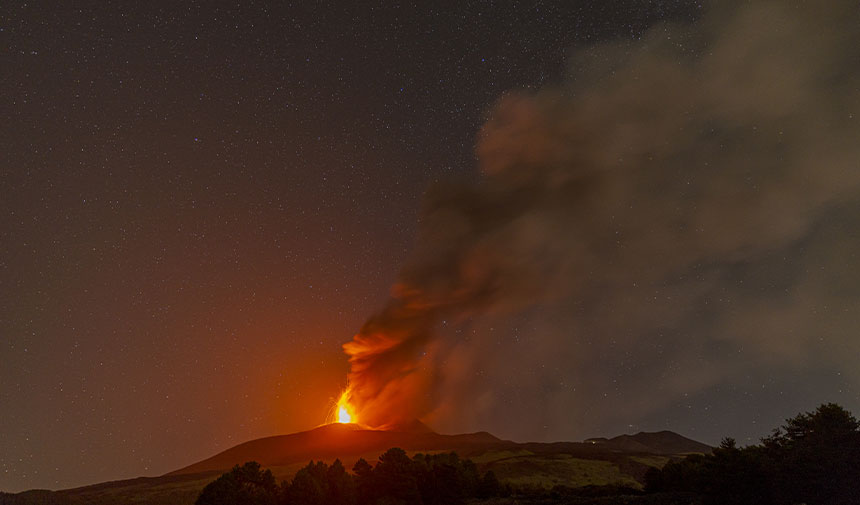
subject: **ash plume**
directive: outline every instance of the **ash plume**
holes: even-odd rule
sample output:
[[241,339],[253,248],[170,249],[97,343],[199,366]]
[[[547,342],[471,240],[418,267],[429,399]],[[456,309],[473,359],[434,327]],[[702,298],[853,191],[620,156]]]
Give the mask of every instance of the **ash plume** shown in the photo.
[[[476,152],[482,177],[476,185],[452,184],[432,187],[426,196],[415,251],[402,270],[388,302],[344,348],[350,359],[350,393],[361,420],[372,426],[391,426],[433,413],[441,418],[452,415],[445,402],[468,407],[467,369],[503,362],[484,346],[469,360],[449,364],[452,351],[463,348],[451,326],[471,324],[473,318],[515,314],[543,304],[565,315],[563,327],[544,328],[534,339],[560,356],[570,355],[573,339],[618,338],[633,347],[638,337],[666,330],[679,349],[712,341],[740,343],[759,362],[793,366],[808,358],[811,338],[825,331],[840,347],[824,348],[822,361],[839,363],[841,352],[860,351],[851,328],[859,327],[857,310],[837,314],[824,325],[807,310],[817,300],[829,300],[833,307],[859,307],[860,295],[856,269],[842,269],[849,280],[835,293],[825,278],[807,273],[811,262],[857,262],[858,237],[841,235],[827,223],[855,222],[860,201],[860,19],[856,2],[740,2],[715,6],[695,25],[659,25],[639,41],[607,43],[591,47],[571,59],[568,79],[535,92],[512,92],[498,99],[477,139]],[[686,382],[700,388],[728,379],[725,363],[713,362]],[[718,312],[703,306],[719,292],[739,302]],[[790,267],[773,267],[775,256],[799,257]],[[659,292],[659,302],[646,304],[644,292]],[[677,391],[667,379],[663,395]]]

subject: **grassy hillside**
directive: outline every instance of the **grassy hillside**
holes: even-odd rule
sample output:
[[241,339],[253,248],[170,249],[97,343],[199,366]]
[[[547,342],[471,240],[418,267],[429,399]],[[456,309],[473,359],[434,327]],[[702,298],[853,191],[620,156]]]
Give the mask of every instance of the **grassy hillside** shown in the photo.
[[500,459],[479,467],[483,470],[492,470],[501,482],[518,487],[529,487],[549,489],[559,485],[571,487],[614,485],[637,487],[642,487],[632,476],[622,473],[619,466],[609,461],[577,458],[567,454],[555,455],[523,455]]

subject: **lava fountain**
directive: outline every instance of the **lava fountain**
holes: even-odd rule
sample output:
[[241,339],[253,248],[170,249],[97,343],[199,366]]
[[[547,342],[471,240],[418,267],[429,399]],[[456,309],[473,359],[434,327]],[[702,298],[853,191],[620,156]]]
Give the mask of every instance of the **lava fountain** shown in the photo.
[[326,423],[358,424],[358,418],[356,414],[355,408],[350,402],[350,390],[349,387],[343,390],[336,403],[330,412]]

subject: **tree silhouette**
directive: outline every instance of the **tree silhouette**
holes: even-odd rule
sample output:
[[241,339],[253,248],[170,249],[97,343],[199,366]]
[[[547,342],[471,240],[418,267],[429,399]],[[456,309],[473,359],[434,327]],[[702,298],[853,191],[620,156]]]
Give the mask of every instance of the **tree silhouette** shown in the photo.
[[322,462],[316,462],[311,461],[308,465],[298,471],[294,477],[291,484],[285,489],[285,501],[291,504],[314,505],[325,505],[327,502],[327,466]]
[[401,448],[392,448],[381,455],[377,464],[373,471],[379,495],[392,498],[395,502],[414,503],[420,503],[420,495],[416,473],[416,466]]
[[353,467],[353,475],[347,473],[339,459],[330,464],[312,461],[297,472],[290,483],[284,482],[278,488],[270,471],[262,471],[258,463],[250,462],[241,467],[237,466],[206,487],[198,498],[197,505],[389,505],[397,504],[424,505],[459,505],[471,498],[488,498],[500,494],[500,486],[494,474],[489,472],[482,477],[473,462],[467,459],[461,460],[455,452],[431,455],[417,454],[411,460],[403,449],[393,448],[381,455],[375,468],[362,458]]
[[776,487],[779,495],[783,501],[793,500],[826,505],[833,504],[860,503],[860,424],[848,411],[833,402],[819,406],[814,412],[804,413],[787,420],[785,425],[763,440],[763,444],[775,463]]
[[258,505],[276,505],[278,500],[278,487],[272,473],[268,470],[262,471],[260,464],[256,462],[248,462],[241,466],[237,465],[231,470],[209,484],[202,490],[195,503],[197,505],[231,505],[235,504]]
[[484,499],[499,495],[501,492],[501,486],[495,474],[492,470],[488,470],[481,479],[477,491],[477,497]]
[[326,499],[327,503],[336,503],[342,505],[355,505],[356,501],[356,489],[354,480],[346,471],[339,459],[336,459],[332,465],[327,469],[326,476],[327,488]]
[[456,453],[447,453],[434,455],[417,454],[413,459],[418,477],[418,486],[424,505],[450,504],[455,505],[462,503],[467,496],[472,496],[462,462]]
[[812,412],[804,413],[788,420],[770,436],[763,439],[762,444],[739,449],[733,439],[727,439],[708,456],[696,455],[665,465],[662,470],[650,470],[646,475],[646,490],[651,491],[670,491],[695,492],[705,496],[708,503],[731,504],[755,503],[759,505],[806,503],[822,505],[843,505],[860,504],[860,424],[851,414],[837,404],[827,403]]
[[369,463],[361,457],[352,468],[353,472],[355,476],[356,500],[359,505],[365,505],[371,502],[375,494],[375,487],[373,477],[373,469]]

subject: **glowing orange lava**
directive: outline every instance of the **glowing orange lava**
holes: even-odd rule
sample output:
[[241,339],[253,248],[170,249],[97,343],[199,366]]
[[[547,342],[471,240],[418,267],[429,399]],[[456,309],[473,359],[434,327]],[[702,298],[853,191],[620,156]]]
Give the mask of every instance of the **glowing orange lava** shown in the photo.
[[354,408],[349,402],[349,389],[345,389],[340,396],[336,405],[334,412],[334,422],[341,423],[357,423],[357,419]]
[[346,407],[342,406],[338,408],[338,422],[341,423],[350,423],[351,419],[351,417]]

